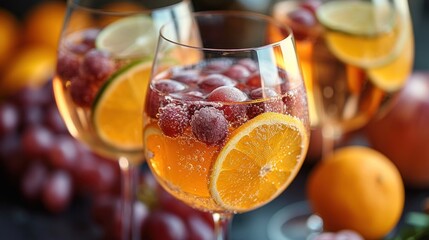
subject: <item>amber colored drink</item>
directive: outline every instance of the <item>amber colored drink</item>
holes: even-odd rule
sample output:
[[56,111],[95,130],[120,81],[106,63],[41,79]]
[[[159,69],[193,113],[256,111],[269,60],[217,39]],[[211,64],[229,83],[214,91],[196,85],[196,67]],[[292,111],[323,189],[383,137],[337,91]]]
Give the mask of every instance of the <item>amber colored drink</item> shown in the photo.
[[[249,59],[236,61],[232,59],[221,58],[210,62],[202,62],[190,66],[176,67],[156,75],[152,81],[150,93],[146,102],[144,135],[145,151],[147,162],[160,183],[172,194],[189,205],[206,211],[217,212],[244,212],[262,206],[270,201],[284,190],[295,176],[304,159],[306,147],[308,143],[308,116],[303,83],[292,79],[287,79],[287,74],[280,70],[271,86],[261,86],[260,76],[256,70],[256,64]],[[227,182],[215,181],[225,175],[229,176]],[[229,166],[231,170],[224,170],[225,165]],[[279,124],[271,125],[276,120]],[[302,127],[294,128],[295,124]]]
[[[375,17],[370,21],[359,20],[356,24],[377,24],[381,26],[373,27],[359,26],[360,30],[355,30],[353,25],[349,31],[344,23],[339,27],[335,24],[342,21],[337,19],[334,12],[347,11],[347,7],[340,0],[317,5],[313,5],[310,12],[306,1],[284,1],[275,5],[273,13],[274,17],[290,25],[295,31],[297,48],[308,90],[313,96],[312,102],[317,113],[312,118],[318,125],[320,120],[325,124],[338,127],[339,133],[352,131],[364,126],[373,116],[381,116],[392,104],[395,95],[404,85],[412,69],[414,53],[414,46],[411,22],[409,14],[404,8],[408,7],[406,1],[392,1],[391,6],[385,6],[379,7],[372,3],[360,1],[354,1],[359,9],[368,10],[368,18]],[[312,13],[313,21],[304,21],[299,14],[309,16],[308,12]],[[326,14],[327,6],[323,9],[325,4],[330,4],[329,9],[332,13]],[[346,19],[343,22],[351,21]]]
[[[95,41],[100,31],[95,29],[87,29],[72,34],[64,38],[59,47],[59,57],[57,71],[53,83],[57,104],[71,134],[88,145],[95,151],[110,158],[115,159],[126,154],[130,159],[143,160],[141,133],[141,106],[145,96],[145,87],[148,83],[150,70],[150,63],[140,60],[145,56],[134,56],[126,58],[113,57],[109,52],[99,50],[95,46]],[[132,87],[142,89],[138,94],[130,95]],[[118,100],[110,99],[114,96],[119,98],[122,94],[123,98]],[[120,87],[128,83],[129,87]],[[121,122],[126,124],[118,126]],[[115,102],[115,105],[108,101]]]

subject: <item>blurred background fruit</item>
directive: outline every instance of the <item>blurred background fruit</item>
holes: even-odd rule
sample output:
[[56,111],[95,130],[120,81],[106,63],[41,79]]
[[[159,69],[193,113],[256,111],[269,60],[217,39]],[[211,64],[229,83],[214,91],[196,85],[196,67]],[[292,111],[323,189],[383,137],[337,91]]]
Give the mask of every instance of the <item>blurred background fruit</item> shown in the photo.
[[20,38],[20,24],[17,18],[11,13],[4,9],[0,9],[0,21],[1,25],[0,30],[0,71],[2,70],[5,64],[10,58],[18,46]]
[[324,230],[333,232],[347,229],[355,231],[367,239],[380,239],[386,236],[397,224],[402,214],[405,198],[404,186],[399,172],[389,159],[377,151],[366,147],[351,146],[338,149],[331,155],[323,159],[310,174],[307,187],[308,198],[313,211],[323,219]]
[[42,1],[27,12],[25,18],[23,19],[24,35],[24,40],[26,44],[40,45],[44,45],[53,49],[56,49],[64,19],[66,8],[65,2],[61,1]]
[[365,133],[369,141],[371,146],[384,154],[397,166],[406,184],[411,187],[422,188],[429,188],[429,149],[427,146],[429,139],[429,72],[415,72],[409,79],[405,87],[400,93],[398,97],[397,102],[387,114],[381,118],[371,122],[366,129]]
[[3,75],[0,81],[0,95],[4,96],[12,94],[25,87],[39,87],[48,81],[53,76],[56,60],[56,52],[51,49],[51,48],[39,45],[30,46],[17,50],[10,59],[2,73]]

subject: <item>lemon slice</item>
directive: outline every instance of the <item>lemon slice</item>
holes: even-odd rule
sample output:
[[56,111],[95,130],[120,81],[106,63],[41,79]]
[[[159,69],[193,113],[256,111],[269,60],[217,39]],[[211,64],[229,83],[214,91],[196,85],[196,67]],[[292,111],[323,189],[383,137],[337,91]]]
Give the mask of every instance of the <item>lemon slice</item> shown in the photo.
[[147,86],[151,70],[151,62],[147,61],[136,61],[124,67],[115,73],[102,87],[97,95],[93,105],[93,123],[100,138],[106,143],[116,148],[123,150],[138,150],[143,147],[142,132],[143,125],[142,114],[145,98]]
[[317,9],[317,18],[324,26],[334,30],[343,32],[354,35],[364,35],[368,36],[377,35],[384,32],[390,32],[395,22],[395,15],[393,10],[389,3],[383,4],[377,4],[372,2],[360,1],[347,1],[340,0],[328,2],[322,5]]
[[101,31],[96,40],[96,48],[107,51],[111,53],[116,57],[120,58],[124,58],[140,56],[149,56],[154,54],[158,36],[156,28],[151,18],[144,15],[134,15],[116,21],[110,24]]
[[265,204],[281,193],[290,183],[296,175],[305,157],[308,144],[308,137],[306,129],[301,121],[294,117],[277,113],[267,112],[256,117],[236,129],[218,156],[212,168],[212,172],[210,178],[210,189],[211,195],[216,202],[223,207],[231,211],[238,212],[250,210]]

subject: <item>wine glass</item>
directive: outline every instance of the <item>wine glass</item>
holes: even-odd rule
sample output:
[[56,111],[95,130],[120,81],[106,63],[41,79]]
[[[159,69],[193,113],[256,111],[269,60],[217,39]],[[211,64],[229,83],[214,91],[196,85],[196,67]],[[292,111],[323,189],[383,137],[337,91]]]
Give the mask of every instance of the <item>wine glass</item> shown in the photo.
[[146,86],[148,82],[156,47],[159,28],[167,21],[174,21],[182,15],[190,15],[192,10],[190,2],[186,0],[159,1],[125,1],[69,0],[68,5],[58,49],[58,59],[55,78],[53,84],[57,105],[70,133],[76,138],[87,145],[94,151],[118,162],[121,172],[122,239],[136,239],[138,235],[133,220],[137,170],[140,163],[144,160],[143,151],[143,143],[141,134],[143,121],[141,113],[144,105]]
[[[312,85],[313,102],[317,113],[317,125],[322,129],[323,146],[322,157],[332,153],[336,145],[345,134],[358,130],[367,124],[370,120],[384,115],[392,105],[398,92],[405,84],[412,69],[414,53],[414,45],[411,19],[407,0],[389,0],[381,1],[353,0],[349,1],[331,0],[291,0],[279,2],[273,6],[272,15],[278,20],[290,25],[296,35],[298,53],[302,66],[305,66],[304,75]],[[295,209],[296,214],[288,214],[288,218],[283,218],[280,214],[275,216],[274,229],[287,228],[287,222],[297,225],[296,221],[310,223],[310,229],[296,239],[302,239],[313,230],[319,231],[322,224],[317,217],[307,218],[302,217]],[[295,239],[287,235],[286,230],[282,239]],[[281,239],[281,233],[275,235],[272,239]],[[297,204],[301,206],[305,210],[305,205]],[[283,210],[283,216],[287,216]]]
[[235,11],[196,12],[192,19],[181,19],[181,25],[167,24],[161,30],[145,107],[143,136],[146,160],[157,181],[172,195],[192,207],[212,213],[215,224],[215,239],[221,239],[227,235],[227,228],[234,214],[250,211],[267,204],[287,188],[296,175],[306,155],[309,138],[309,122],[306,92],[296,55],[293,36],[290,30],[267,16],[254,13]]

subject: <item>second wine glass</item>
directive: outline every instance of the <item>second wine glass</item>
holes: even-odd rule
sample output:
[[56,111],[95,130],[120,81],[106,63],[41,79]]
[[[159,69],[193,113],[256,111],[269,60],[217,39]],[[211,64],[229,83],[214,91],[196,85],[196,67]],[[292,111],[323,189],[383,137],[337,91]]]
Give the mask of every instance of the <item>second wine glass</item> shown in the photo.
[[56,74],[53,83],[57,105],[70,133],[79,140],[88,145],[90,149],[108,158],[118,161],[121,172],[121,207],[122,216],[121,221],[122,235],[113,238],[130,239],[138,239],[139,232],[133,220],[138,165],[144,160],[143,152],[142,129],[142,113],[145,97],[145,91],[148,81],[156,46],[159,28],[166,22],[176,20],[180,15],[191,15],[191,6],[188,0],[175,0],[159,2],[149,1],[125,1],[69,0],[68,6],[58,50],[58,60]]

